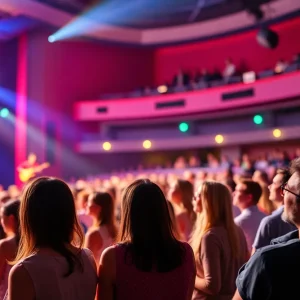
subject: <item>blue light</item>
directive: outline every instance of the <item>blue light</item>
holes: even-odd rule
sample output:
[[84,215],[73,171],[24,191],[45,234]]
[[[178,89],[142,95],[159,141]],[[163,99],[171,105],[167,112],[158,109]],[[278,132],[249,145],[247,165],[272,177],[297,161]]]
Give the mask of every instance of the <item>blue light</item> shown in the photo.
[[5,118],[7,118],[9,115],[9,110],[6,108],[4,108],[0,110],[0,117]]
[[53,35],[51,35],[48,37],[48,41],[51,43],[55,42],[56,39],[55,38]]

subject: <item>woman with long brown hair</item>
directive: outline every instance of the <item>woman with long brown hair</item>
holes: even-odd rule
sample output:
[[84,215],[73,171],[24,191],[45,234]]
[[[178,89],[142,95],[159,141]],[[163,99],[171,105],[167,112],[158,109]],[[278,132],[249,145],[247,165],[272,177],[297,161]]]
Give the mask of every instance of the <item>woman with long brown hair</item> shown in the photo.
[[117,230],[115,225],[114,214],[114,204],[113,199],[110,193],[104,192],[96,192],[89,195],[88,199],[87,210],[87,214],[91,216],[93,220],[93,225],[88,231],[86,235],[85,243],[85,247],[89,249],[93,252],[96,262],[98,265],[103,250],[112,245],[116,236]]
[[51,300],[79,300],[83,299],[90,300],[94,299],[97,281],[96,266],[92,253],[87,249],[82,249],[83,239],[83,233],[77,220],[74,199],[71,191],[66,183],[58,179],[47,177],[41,177],[32,181],[26,186],[21,199],[20,214],[20,245],[15,261],[16,265],[10,271],[8,287],[8,300],[32,300],[36,299]]
[[198,215],[194,231],[192,236],[191,243],[195,256],[197,271],[193,300],[206,299],[222,299],[226,300],[232,299],[235,291],[235,281],[239,268],[246,262],[248,255],[246,240],[242,230],[235,225],[233,220],[231,195],[228,188],[223,184],[213,181],[205,181],[199,189],[195,197],[194,208]]
[[16,255],[19,243],[19,214],[20,200],[11,200],[4,204],[1,208],[1,223],[7,238],[0,240],[0,299],[3,299],[6,293],[8,285],[8,276],[11,266],[8,262],[14,260]]
[[193,209],[193,205],[192,203],[194,194],[194,190],[193,186],[188,180],[182,180],[178,179],[171,188],[169,192],[171,202],[174,204],[174,207],[176,219],[179,229],[180,234],[184,241],[188,241],[192,232],[195,220],[196,220],[196,215]]
[[190,246],[177,240],[174,235],[167,202],[161,189],[155,184],[148,180],[141,179],[134,182],[126,188],[122,199],[121,216],[121,224],[116,245],[108,248],[103,252],[100,261],[99,273],[98,300],[130,300],[167,300],[171,299],[182,300],[191,299],[195,280],[195,267],[193,253]]

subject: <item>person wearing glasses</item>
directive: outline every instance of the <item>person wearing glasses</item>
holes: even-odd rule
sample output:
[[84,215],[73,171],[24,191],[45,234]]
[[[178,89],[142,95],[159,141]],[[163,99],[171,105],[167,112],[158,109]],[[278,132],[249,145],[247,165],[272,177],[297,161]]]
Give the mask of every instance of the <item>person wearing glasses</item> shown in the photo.
[[290,178],[290,174],[288,169],[278,169],[276,174],[272,182],[269,186],[270,194],[269,199],[273,202],[276,209],[271,215],[263,218],[258,229],[254,242],[252,252],[254,254],[255,250],[265,246],[270,245],[271,241],[272,240],[288,233],[296,229],[294,225],[289,223],[282,220],[282,216],[284,208],[283,203],[283,194],[281,188],[282,184],[287,182]]
[[289,233],[272,241],[271,245],[258,249],[244,266],[240,270],[236,282],[237,290],[233,300],[247,300],[266,299],[270,300],[275,299],[300,299],[299,278],[297,275],[300,269],[300,241],[299,237],[300,221],[300,157],[292,161],[290,171],[292,175],[286,184],[282,184],[282,192],[284,196],[284,204],[283,219],[295,225],[298,230]]

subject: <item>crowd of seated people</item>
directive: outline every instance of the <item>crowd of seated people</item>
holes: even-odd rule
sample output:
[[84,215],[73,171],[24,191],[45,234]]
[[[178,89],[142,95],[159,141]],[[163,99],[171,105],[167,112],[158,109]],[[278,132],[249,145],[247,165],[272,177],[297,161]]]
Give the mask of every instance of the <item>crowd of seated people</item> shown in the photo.
[[[7,299],[95,299],[101,300],[124,299],[195,299],[296,299],[296,280],[288,269],[300,266],[299,255],[300,240],[297,230],[300,225],[300,158],[292,159],[292,168],[288,168],[290,161],[280,160],[283,156],[275,151],[279,157],[274,157],[265,164],[260,161],[252,166],[274,164],[274,173],[267,174],[263,169],[249,169],[249,156],[243,155],[242,163],[247,166],[243,173],[235,174],[227,167],[218,174],[201,171],[195,174],[192,170],[184,169],[182,174],[128,174],[123,177],[113,176],[107,179],[80,180],[68,184],[61,180],[48,177],[40,177],[26,184],[22,191],[15,186],[0,192],[1,217],[0,264],[0,294]],[[213,165],[219,161],[210,153],[209,159]],[[289,282],[295,283],[293,288],[285,289]],[[286,284],[279,284],[282,279]]]
[[102,96],[103,99],[132,98],[146,96],[151,96],[159,94],[172,93],[195,90],[199,90],[216,86],[220,86],[229,84],[245,82],[246,83],[255,81],[257,79],[264,78],[288,72],[296,71],[300,69],[300,53],[299,53],[289,60],[283,59],[279,59],[270,69],[262,70],[257,73],[244,66],[241,66],[231,58],[227,58],[224,63],[224,68],[220,69],[216,67],[210,70],[203,68],[200,70],[192,70],[184,68],[179,69],[170,82],[163,83],[159,86],[153,87],[146,86],[138,89],[130,93],[107,94]]

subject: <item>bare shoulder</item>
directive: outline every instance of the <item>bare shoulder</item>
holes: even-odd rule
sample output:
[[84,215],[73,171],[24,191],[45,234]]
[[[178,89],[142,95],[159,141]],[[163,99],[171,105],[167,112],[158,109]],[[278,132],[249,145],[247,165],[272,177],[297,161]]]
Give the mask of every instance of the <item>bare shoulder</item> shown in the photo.
[[116,274],[116,248],[113,246],[106,248],[103,252],[100,259],[99,269],[98,271],[99,283],[103,284],[103,282],[115,282]]
[[107,248],[103,251],[103,252],[101,256],[100,263],[100,264],[105,263],[110,263],[115,262],[116,252],[116,248],[115,246],[111,246]]
[[4,247],[4,248],[11,244],[13,240],[11,237],[7,237],[5,238],[0,240],[0,249]]
[[92,251],[87,248],[83,248],[82,251],[84,251],[84,252],[91,263],[93,267],[93,268],[97,273],[97,267],[94,255],[93,255]]
[[97,228],[91,228],[87,231],[86,236],[92,236],[99,235],[99,229]]
[[12,250],[15,251],[16,245],[17,247],[15,239],[11,237],[7,237],[9,238],[5,238],[1,240],[0,241],[0,252],[3,256],[4,255],[8,254],[12,252]]

